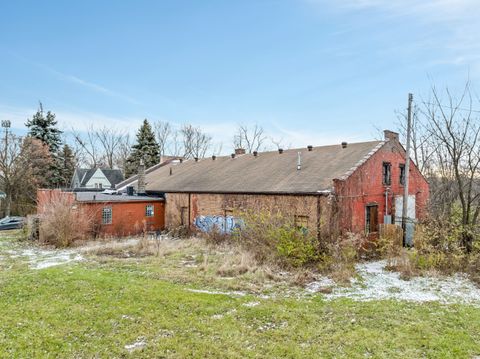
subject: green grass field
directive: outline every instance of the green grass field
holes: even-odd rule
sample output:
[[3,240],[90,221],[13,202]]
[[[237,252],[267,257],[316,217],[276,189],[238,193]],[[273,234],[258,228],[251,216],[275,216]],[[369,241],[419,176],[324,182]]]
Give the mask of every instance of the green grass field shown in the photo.
[[[90,256],[85,260],[38,270],[30,268],[24,257],[11,255],[12,248],[17,248],[16,239],[3,235],[0,245],[0,358],[122,358],[126,357],[165,358],[453,358],[473,358],[480,354],[480,308],[463,305],[420,304],[390,301],[355,302],[346,298],[327,302],[320,294],[308,296],[280,296],[264,297],[253,294],[229,294],[228,290],[242,288],[242,281],[212,280],[213,274],[203,273],[194,267],[183,270],[179,264],[183,257],[183,253],[170,253],[164,259],[147,257],[122,259]],[[226,292],[218,295],[190,289],[196,289]]]

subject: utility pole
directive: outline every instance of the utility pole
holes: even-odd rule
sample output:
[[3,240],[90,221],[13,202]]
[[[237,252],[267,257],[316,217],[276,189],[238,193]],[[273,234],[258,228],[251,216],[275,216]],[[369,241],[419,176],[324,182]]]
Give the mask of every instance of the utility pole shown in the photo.
[[[11,206],[11,189],[9,185],[10,181],[9,175],[8,166],[6,166],[4,176],[6,180],[5,187],[5,196],[6,200],[5,211],[5,216],[10,216]],[[11,124],[10,120],[3,120],[1,121],[1,125],[5,130],[5,147],[3,155],[4,156],[3,161],[7,164],[9,160],[8,157],[9,152],[8,151],[8,133],[10,126],[11,128]]]
[[406,238],[408,214],[407,212],[408,210],[409,180],[410,156],[411,129],[412,113],[412,106],[413,96],[410,92],[408,95],[408,103],[407,126],[406,151],[404,171],[405,171],[403,200],[402,217],[403,241],[403,246],[406,247],[407,245]]

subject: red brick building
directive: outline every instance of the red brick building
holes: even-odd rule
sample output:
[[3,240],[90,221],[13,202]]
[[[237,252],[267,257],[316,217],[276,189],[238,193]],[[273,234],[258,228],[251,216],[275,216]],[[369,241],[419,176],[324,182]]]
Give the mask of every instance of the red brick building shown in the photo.
[[[227,231],[237,224],[233,214],[236,210],[277,211],[294,218],[297,223],[315,232],[320,237],[337,233],[355,232],[360,233],[377,232],[379,223],[394,222],[400,213],[405,175],[405,151],[398,139],[398,134],[385,130],[385,140],[315,147],[247,154],[242,149],[229,156],[174,161],[146,172],[146,193],[165,195],[165,226],[170,229],[185,224],[205,231],[214,226]],[[422,219],[425,215],[429,192],[428,183],[412,161],[409,175],[409,218]],[[128,186],[137,186],[137,178],[125,180],[118,189],[123,191]]]
[[46,208],[61,197],[71,205],[72,210],[79,211],[79,213],[85,213],[92,221],[93,226],[97,234],[105,236],[126,236],[141,233],[144,231],[159,231],[165,228],[164,198],[148,196],[131,196],[115,194],[108,194],[96,192],[67,192],[56,189],[52,190],[48,189],[41,189],[37,191],[37,212],[40,216],[45,212]]

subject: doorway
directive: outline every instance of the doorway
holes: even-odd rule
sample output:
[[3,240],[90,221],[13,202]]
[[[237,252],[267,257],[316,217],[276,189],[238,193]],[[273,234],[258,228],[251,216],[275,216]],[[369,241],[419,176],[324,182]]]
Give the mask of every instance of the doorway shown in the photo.
[[377,232],[378,230],[378,205],[376,204],[367,204],[365,208],[366,217],[365,226],[365,230],[367,234]]

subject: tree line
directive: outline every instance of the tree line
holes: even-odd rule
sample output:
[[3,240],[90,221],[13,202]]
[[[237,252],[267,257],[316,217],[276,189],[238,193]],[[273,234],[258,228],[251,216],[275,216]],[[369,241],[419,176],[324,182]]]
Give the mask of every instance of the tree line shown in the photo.
[[[430,220],[437,223],[437,228],[447,228],[446,223],[452,224],[454,228],[458,228],[458,234],[463,246],[467,251],[471,251],[475,238],[479,238],[480,197],[480,111],[478,107],[480,101],[468,80],[460,91],[453,91],[449,88],[440,89],[433,85],[430,90],[428,96],[417,101],[413,109],[411,137],[411,147],[413,160],[428,180],[430,185],[430,203],[429,208]],[[405,139],[405,115],[400,113],[400,131]],[[457,234],[454,233],[447,234],[453,239]]]
[[[26,136],[19,136],[5,127],[3,136],[0,140],[0,190],[4,192],[6,197],[1,201],[3,214],[25,214],[34,210],[37,188],[64,188],[70,185],[76,167],[120,169],[126,178],[136,173],[141,159],[147,168],[158,163],[166,156],[188,158],[202,158],[211,154],[219,155],[223,149],[222,144],[214,144],[213,138],[199,127],[189,124],[183,124],[178,128],[166,121],[143,121],[134,138],[126,131],[120,128],[90,126],[85,132],[72,128],[69,132],[60,131],[55,114],[51,111],[44,111],[41,102],[38,110],[25,124],[27,131]],[[243,148],[249,153],[282,146],[280,141],[266,135],[264,129],[258,125],[251,126],[239,125],[235,130],[231,144],[235,148]]]

